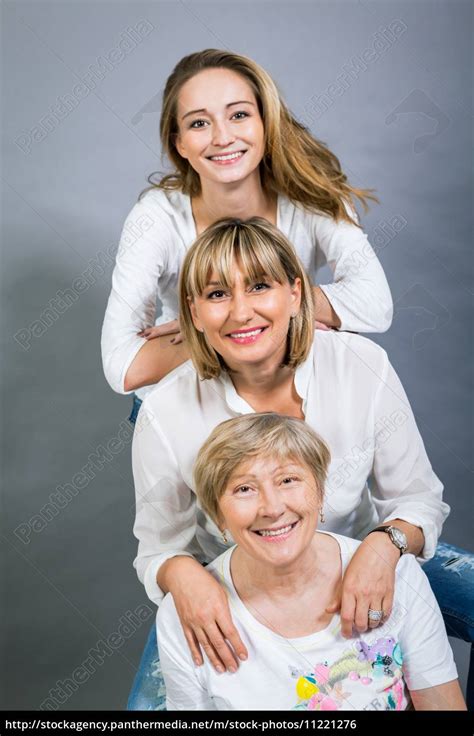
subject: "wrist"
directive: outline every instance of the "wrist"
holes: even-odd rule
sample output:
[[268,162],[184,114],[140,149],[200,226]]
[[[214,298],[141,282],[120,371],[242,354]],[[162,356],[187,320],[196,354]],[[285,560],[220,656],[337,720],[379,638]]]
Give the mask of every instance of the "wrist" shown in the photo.
[[167,560],[162,564],[157,572],[156,579],[157,583],[165,594],[169,592],[173,593],[173,589],[176,589],[182,578],[188,570],[195,575],[197,566],[200,570],[202,566],[194,558],[187,555],[177,555]]
[[383,532],[372,532],[367,535],[363,541],[368,546],[370,546],[375,553],[380,556],[387,562],[396,566],[401,556],[400,550],[393,543],[387,533]]

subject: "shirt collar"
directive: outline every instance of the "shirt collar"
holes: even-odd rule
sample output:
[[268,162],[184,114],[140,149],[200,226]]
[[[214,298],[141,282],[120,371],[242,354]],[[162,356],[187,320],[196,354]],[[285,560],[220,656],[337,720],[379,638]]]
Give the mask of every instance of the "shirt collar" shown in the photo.
[[[313,360],[314,343],[312,343],[307,358],[296,368],[294,381],[296,390],[298,394],[303,401],[303,412],[306,416],[306,404],[308,396],[312,372]],[[217,380],[222,383],[226,402],[230,409],[238,414],[254,413],[254,409],[238,394],[228,373],[223,370]]]

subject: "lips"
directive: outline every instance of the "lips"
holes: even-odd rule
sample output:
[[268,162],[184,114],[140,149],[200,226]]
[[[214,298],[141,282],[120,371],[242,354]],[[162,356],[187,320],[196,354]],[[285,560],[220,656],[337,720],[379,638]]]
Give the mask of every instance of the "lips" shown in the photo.
[[297,521],[284,525],[274,528],[270,528],[255,530],[250,530],[259,536],[267,539],[272,538],[274,539],[288,536],[293,530],[298,523],[298,519]]
[[235,338],[244,337],[248,337],[259,334],[265,330],[268,327],[266,326],[259,326],[243,329],[237,330],[227,334],[228,337]]
[[208,160],[216,161],[225,160],[223,161],[229,160],[229,161],[233,160],[237,160],[241,158],[245,154],[246,150],[240,150],[238,151],[228,152],[217,154],[212,155],[214,156],[207,156]]

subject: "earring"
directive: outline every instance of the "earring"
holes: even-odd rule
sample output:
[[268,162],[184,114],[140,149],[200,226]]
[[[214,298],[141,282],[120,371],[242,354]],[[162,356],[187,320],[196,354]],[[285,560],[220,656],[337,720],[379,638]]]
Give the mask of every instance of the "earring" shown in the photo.
[[323,523],[325,522],[325,519],[324,514],[321,506],[320,508],[320,522]]
[[226,530],[223,530],[222,533],[221,533],[224,544],[228,544],[229,543],[228,540],[226,533]]

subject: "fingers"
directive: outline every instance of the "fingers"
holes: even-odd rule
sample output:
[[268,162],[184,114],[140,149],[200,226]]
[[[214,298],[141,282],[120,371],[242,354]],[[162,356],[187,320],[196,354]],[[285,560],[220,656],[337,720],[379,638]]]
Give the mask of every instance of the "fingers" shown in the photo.
[[235,626],[230,622],[218,623],[225,639],[229,641],[238,659],[245,661],[248,657],[248,652],[240,637],[239,633]]
[[175,345],[182,343],[184,340],[184,339],[181,332],[178,332],[173,338],[170,342]]
[[384,615],[381,623],[385,623],[391,615],[393,606],[393,591],[389,594],[385,594],[381,607],[383,609]]
[[[378,620],[370,619],[367,615],[368,628],[372,629],[376,628],[383,623],[383,617]],[[384,611],[381,600],[376,603],[371,603],[369,607],[372,611]]]
[[233,650],[226,641],[220,629],[216,624],[208,627],[206,631],[207,636],[213,648],[217,660],[223,663],[225,669],[232,673],[236,673],[239,664],[236,656]]
[[179,321],[177,319],[160,325],[156,325],[149,327],[145,328],[136,334],[140,336],[148,339],[152,339],[157,337],[169,335],[177,333],[180,331]]
[[[205,653],[211,664],[218,673],[223,673],[226,669],[224,665],[222,660],[218,657],[214,648],[203,629],[195,629],[195,634],[201,648]],[[235,668],[235,662],[234,665]]]
[[317,320],[316,319],[314,323],[315,329],[319,329],[325,331],[329,331],[332,329],[323,323]]
[[203,663],[203,658],[199,647],[199,643],[195,635],[192,630],[187,627],[183,627],[183,631],[191,653],[194,662],[196,666],[201,666]]
[[354,625],[359,633],[365,632],[368,628],[368,619],[369,599],[364,596],[358,596],[355,610]]
[[341,622],[341,633],[346,638],[350,638],[352,635],[352,631],[356,610],[356,599],[351,593],[345,593],[342,598],[341,605],[341,612],[340,616]]

